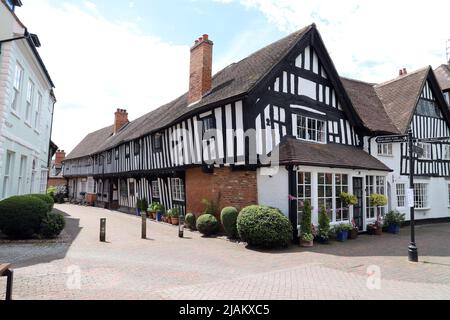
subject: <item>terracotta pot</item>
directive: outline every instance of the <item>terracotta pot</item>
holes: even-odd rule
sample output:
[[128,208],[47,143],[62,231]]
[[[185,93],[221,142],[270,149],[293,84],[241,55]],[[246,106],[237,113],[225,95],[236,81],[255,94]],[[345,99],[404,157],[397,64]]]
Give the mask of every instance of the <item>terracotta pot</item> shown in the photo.
[[172,225],[179,225],[179,218],[173,218],[172,216],[171,221]]
[[166,222],[169,224],[173,223],[171,221],[171,217],[166,217]]
[[380,236],[381,236],[383,232],[382,229],[383,228],[377,228],[375,231],[375,235]]
[[300,246],[305,248],[309,248],[313,247],[314,243],[314,241],[310,241],[300,240]]

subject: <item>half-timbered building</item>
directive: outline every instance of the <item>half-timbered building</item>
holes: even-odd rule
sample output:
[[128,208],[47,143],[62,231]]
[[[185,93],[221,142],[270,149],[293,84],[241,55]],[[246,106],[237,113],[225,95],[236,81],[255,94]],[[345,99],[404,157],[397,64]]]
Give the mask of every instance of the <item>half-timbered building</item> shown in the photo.
[[356,108],[362,116],[364,122],[373,132],[372,136],[366,138],[365,144],[367,152],[392,168],[393,172],[389,174],[387,184],[387,193],[389,197],[389,209],[396,210],[406,214],[409,220],[409,208],[406,196],[409,188],[409,155],[407,143],[381,144],[376,144],[376,136],[381,134],[377,131],[383,127],[394,134],[406,135],[412,129],[415,145],[424,151],[414,155],[415,199],[416,219],[450,218],[450,114],[435,75],[430,66],[409,74],[404,68],[397,78],[381,84],[371,84],[348,79],[342,80]]
[[[356,221],[362,231],[376,219],[376,209],[371,207],[369,199],[372,193],[394,194],[405,177],[407,159],[405,146],[388,146],[386,152],[398,148],[398,159],[383,158],[384,147],[379,151],[373,140],[378,135],[399,134],[412,126],[418,138],[448,134],[448,111],[442,110],[443,97],[439,92],[433,72],[429,69],[401,77],[401,85],[396,87],[395,82],[378,85],[340,78],[314,24],[285,37],[211,76],[213,44],[205,34],[191,49],[191,68],[188,93],[130,123],[125,110],[117,110],[114,124],[88,135],[64,161],[64,176],[68,179],[69,193],[74,200],[91,194],[91,201],[108,208],[132,212],[138,198],[161,203],[168,209],[179,206],[184,212],[203,213],[203,198],[217,202],[220,207],[233,206],[240,208],[255,203],[277,207],[289,217],[296,228],[301,222],[301,202],[310,200],[314,208],[313,221],[317,224],[319,208],[326,207],[333,223]],[[449,175],[447,160],[442,160],[448,146],[444,143],[430,146],[431,159],[419,159],[417,173],[423,179],[438,179],[441,185]],[[342,192],[355,193],[360,202],[350,209],[346,208],[339,197]],[[430,131],[420,133],[425,122]],[[401,197],[390,197],[397,201]]]
[[448,64],[444,64],[437,68],[435,71],[436,76],[440,85],[446,101],[449,107],[450,107],[450,62],[449,60]]

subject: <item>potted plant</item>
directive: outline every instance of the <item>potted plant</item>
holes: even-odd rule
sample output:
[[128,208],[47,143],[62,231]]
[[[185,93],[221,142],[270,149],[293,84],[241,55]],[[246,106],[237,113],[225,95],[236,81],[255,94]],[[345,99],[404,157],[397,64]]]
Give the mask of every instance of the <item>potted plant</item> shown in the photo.
[[330,220],[324,207],[322,207],[319,214],[319,220],[318,235],[318,239],[321,244],[327,244],[329,243],[330,231]]
[[359,234],[359,229],[357,225],[355,220],[353,220],[352,223],[352,228],[349,232],[349,238],[350,240],[354,240],[358,238]]
[[301,234],[300,245],[303,247],[312,247],[313,245],[314,238],[313,233],[311,226],[312,225],[311,220],[312,209],[309,201],[305,201],[303,208],[303,213],[301,227]]
[[336,240],[339,242],[344,242],[348,240],[348,231],[345,226],[345,224],[336,224],[333,229],[336,236]]
[[173,209],[169,210],[169,214],[168,214],[171,220],[171,224],[175,225],[179,225],[179,221],[180,209],[178,208],[171,208]]
[[377,194],[373,194],[370,196],[370,200],[371,206],[376,207],[377,213],[377,220],[375,223],[368,226],[368,230],[369,234],[380,235],[382,235],[383,221],[383,219],[381,213],[381,207],[383,207],[387,205],[388,201],[387,197],[385,195]]
[[156,218],[157,221],[160,222],[165,221],[164,218],[164,213],[165,209],[163,205],[158,202],[154,202],[153,204],[152,202],[151,211],[154,212],[155,212]]
[[154,220],[156,219],[156,215],[157,209],[156,211],[155,204],[157,203],[152,203],[147,209],[147,210],[149,217],[150,218]]
[[358,199],[355,195],[348,193],[343,192],[340,196],[341,199],[347,207],[353,206],[357,204],[358,204]]
[[392,211],[385,215],[384,225],[388,228],[387,229],[388,232],[394,234],[398,234],[402,225],[405,220],[405,214],[401,214],[400,212],[396,211]]

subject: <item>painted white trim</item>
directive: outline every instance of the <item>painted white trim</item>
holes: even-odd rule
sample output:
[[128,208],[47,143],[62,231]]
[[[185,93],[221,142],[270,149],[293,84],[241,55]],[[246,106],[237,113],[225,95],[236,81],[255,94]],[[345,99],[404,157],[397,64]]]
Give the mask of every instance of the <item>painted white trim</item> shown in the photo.
[[296,109],[300,109],[313,113],[322,115],[326,116],[326,113],[321,112],[316,110],[312,108],[307,107],[298,105],[292,105],[291,103],[290,107]]
[[24,140],[18,137],[13,135],[8,132],[4,132],[3,131],[2,136],[9,140],[22,146],[36,153],[37,157],[38,156],[42,153],[37,149],[36,149],[31,145]]

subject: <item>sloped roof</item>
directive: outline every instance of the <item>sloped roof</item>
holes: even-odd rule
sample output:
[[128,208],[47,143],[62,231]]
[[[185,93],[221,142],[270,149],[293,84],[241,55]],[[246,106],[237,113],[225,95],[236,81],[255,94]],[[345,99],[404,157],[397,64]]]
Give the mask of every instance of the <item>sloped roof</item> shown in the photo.
[[84,138],[66,158],[65,160],[75,159],[90,155],[95,153],[98,147],[104,143],[113,133],[114,126],[110,126],[105,128],[104,128],[89,134]]
[[385,110],[382,103],[377,94],[374,88],[375,84],[368,83],[356,80],[345,78],[340,78],[350,98],[355,109],[361,118],[366,128],[373,132],[388,133],[392,133],[396,134],[400,132],[398,130],[394,125]]
[[437,79],[441,88],[445,91],[446,90],[450,90],[450,65],[446,64],[448,65],[442,65],[439,67],[434,71]]
[[405,133],[410,123],[413,114],[417,105],[418,100],[422,92],[423,87],[430,71],[432,71],[430,67],[427,67],[414,72],[375,86],[375,90],[392,122],[401,133]]
[[[178,119],[202,108],[215,103],[236,97],[242,96],[246,94],[257,85],[259,81],[267,75],[315,25],[311,25],[293,33],[282,39],[263,48],[244,59],[225,68],[216,74],[212,80],[212,89],[204,95],[201,101],[194,105],[188,106],[187,93],[179,97],[173,101],[131,122],[122,130],[116,135],[105,138],[105,131],[109,130],[112,134],[112,126],[89,134],[66,159],[73,159],[83,157],[95,153],[110,149],[122,143],[136,139],[150,133],[158,131],[174,122]],[[90,144],[85,147],[84,144]]]
[[355,147],[338,144],[323,144],[311,143],[299,140],[293,137],[286,137],[276,149],[274,152],[279,152],[279,159],[280,165],[306,165],[324,167],[339,168],[360,169],[382,171],[393,171],[380,161],[363,150]]

